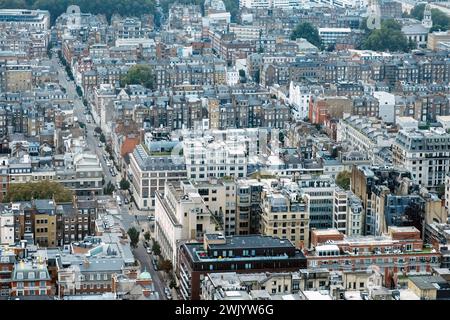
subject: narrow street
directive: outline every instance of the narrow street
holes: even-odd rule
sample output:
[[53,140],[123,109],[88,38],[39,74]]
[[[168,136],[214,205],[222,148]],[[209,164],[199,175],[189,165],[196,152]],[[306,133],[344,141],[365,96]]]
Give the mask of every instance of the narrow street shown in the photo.
[[144,247],[141,242],[140,242],[137,248],[132,251],[136,259],[140,262],[141,266],[141,271],[145,270],[151,274],[153,281],[155,289],[159,294],[160,300],[166,300],[166,297],[164,291],[165,286],[163,281],[160,277],[159,274],[153,267],[150,256]]
[[[91,116],[85,113],[86,109],[83,103],[82,98],[77,95],[75,82],[67,80],[67,74],[64,67],[60,65],[60,61],[56,52],[52,57],[52,63],[57,66],[58,76],[58,80],[61,86],[65,88],[69,99],[73,101],[74,115],[78,120],[86,125],[86,132],[85,136],[87,148],[97,155],[101,164],[104,173],[105,185],[111,182],[116,188],[114,195],[115,198],[118,194],[123,204],[119,207],[120,221],[125,231],[134,226],[142,235],[148,228],[148,213],[137,210],[133,204],[124,204],[125,197],[129,197],[123,191],[117,190],[117,185],[120,175],[113,177],[103,155],[107,154],[104,148],[99,146],[99,139],[94,136],[94,130],[97,126]],[[158,293],[161,300],[167,300],[164,290],[165,286],[164,281],[159,273],[154,268],[150,256],[140,240],[138,247],[132,250],[136,260],[138,260],[141,266],[141,271],[145,270],[151,274],[155,288]],[[86,117],[89,117],[91,121],[89,124]],[[101,198],[110,196],[101,196]]]

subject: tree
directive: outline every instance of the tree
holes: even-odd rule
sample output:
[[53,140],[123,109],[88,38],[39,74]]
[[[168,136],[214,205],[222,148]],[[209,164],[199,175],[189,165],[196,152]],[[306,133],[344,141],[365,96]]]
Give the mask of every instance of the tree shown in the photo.
[[104,194],[106,195],[110,195],[115,191],[115,187],[111,182],[110,180],[107,185],[104,189]]
[[128,180],[127,182],[127,180],[123,178],[120,182],[120,189],[123,190],[128,190],[130,188],[130,184]]
[[132,227],[128,229],[127,233],[129,237],[131,242],[131,246],[135,248],[136,248],[139,241],[139,236],[140,232],[134,227]]
[[303,38],[305,39],[312,44],[319,48],[322,46],[322,42],[317,28],[311,24],[307,22],[305,22],[297,25],[295,29],[293,31],[291,35],[291,40],[295,40],[299,38]]
[[154,255],[159,256],[161,253],[161,249],[159,243],[156,241],[154,241],[152,246],[152,250]]
[[401,30],[401,27],[399,23],[392,19],[388,19],[383,21],[382,21],[380,29],[371,30],[363,41],[362,48],[367,50],[386,51],[391,51],[396,52],[401,51],[408,52],[410,49],[407,38],[406,37]]
[[37,9],[48,10],[50,13],[52,24],[56,19],[56,18],[66,11],[67,7],[71,4],[75,4],[80,6],[81,11],[94,14],[104,14],[108,20],[113,14],[118,13],[124,16],[139,16],[144,12],[150,14],[155,12],[155,0],[123,0],[119,1],[115,0],[0,0],[0,9]]
[[414,7],[411,11],[409,15],[409,17],[414,18],[418,20],[422,20],[424,15],[425,4],[423,3],[415,6]]
[[146,241],[149,241],[151,237],[150,232],[148,231],[144,233],[144,237]]
[[100,136],[99,140],[101,141],[99,142],[105,143],[106,141],[106,139],[103,133],[101,133]]
[[102,133],[102,129],[100,127],[96,127],[94,130],[95,133],[100,134]]
[[140,65],[135,65],[131,67],[128,71],[126,75],[121,78],[121,86],[132,85],[137,85],[139,84],[149,89],[154,89],[155,79],[154,73],[149,65],[138,64]]
[[440,184],[438,187],[437,193],[438,193],[439,198],[441,198],[442,200],[442,198],[445,194],[445,184]]
[[336,184],[340,187],[345,190],[349,190],[350,188],[351,172],[347,171],[343,171],[339,173],[336,178]]
[[[447,15],[442,11],[438,9],[433,8],[432,10],[431,8],[431,19],[432,17],[433,26],[430,30],[430,32],[441,30],[442,31],[447,31],[450,27],[450,17]],[[409,17],[414,18],[418,20],[422,20],[424,15],[425,5],[424,3],[415,6],[411,11],[409,15]]]
[[73,195],[73,191],[65,187],[61,184],[56,182],[46,181],[41,181],[39,182],[32,182],[24,183],[10,184],[9,190],[4,198],[4,202],[29,201],[32,199],[50,199],[54,198],[56,202],[71,202]]
[[173,265],[171,261],[167,259],[163,259],[165,260],[160,261],[158,268],[158,269],[162,270],[168,274],[172,271],[173,267]]
[[425,214],[424,209],[419,203],[413,202],[412,201],[406,208],[403,215],[404,219],[402,223],[402,226],[415,226],[420,232],[422,236],[423,226],[424,216]]
[[257,84],[258,83],[260,82],[260,70],[258,70],[260,69],[256,70],[254,80]]
[[437,31],[445,31],[449,30],[450,26],[450,17],[440,10],[438,9],[432,9],[431,12],[433,24],[433,26],[430,30],[430,32]]
[[241,78],[245,78],[246,74],[245,76],[245,70],[241,69],[239,71],[239,75]]
[[80,96],[81,97],[83,95],[82,90],[80,86],[77,86],[76,89],[76,91],[79,97]]

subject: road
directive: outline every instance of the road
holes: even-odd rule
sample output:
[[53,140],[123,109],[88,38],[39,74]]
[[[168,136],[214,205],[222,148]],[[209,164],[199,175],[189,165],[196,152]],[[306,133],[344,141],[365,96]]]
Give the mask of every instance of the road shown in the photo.
[[141,271],[145,270],[150,273],[152,277],[155,290],[157,291],[161,300],[166,300],[166,297],[164,291],[165,286],[163,281],[157,271],[154,270],[153,265],[151,261],[150,255],[146,252],[146,248],[143,247],[142,243],[139,243],[138,247],[132,251],[136,259],[140,262],[141,266]]
[[[79,97],[76,91],[76,86],[74,81],[67,81],[67,74],[63,66],[61,65],[57,54],[52,54],[52,61],[53,65],[57,66],[58,80],[61,86],[65,88],[69,99],[73,101],[74,113],[74,117],[77,117],[79,122],[86,124],[86,134],[85,136],[87,148],[91,151],[97,154],[101,163],[103,169],[105,181],[105,185],[111,182],[116,186],[117,182],[116,178],[113,177],[103,157],[106,153],[103,147],[99,147],[98,145],[100,141],[94,135],[94,130],[96,126],[91,116],[87,115],[91,119],[91,123],[87,123],[87,119],[85,113],[86,109],[82,102],[82,98]],[[119,175],[115,176],[119,178]]]
[[[53,65],[57,66],[58,78],[60,85],[66,89],[69,99],[73,101],[74,113],[74,117],[77,117],[79,122],[83,122],[86,126],[85,136],[87,148],[91,151],[97,154],[102,166],[106,185],[110,180],[116,187],[120,176],[113,177],[108,166],[103,156],[106,152],[103,147],[99,147],[99,140],[94,135],[95,124],[90,116],[91,123],[88,124],[85,113],[86,109],[76,91],[76,86],[74,82],[67,80],[67,74],[63,66],[61,65],[57,54],[54,53],[51,60]],[[119,208],[120,220],[125,231],[133,226],[141,232],[146,229],[148,221],[148,215],[138,211],[133,204],[124,204],[124,198],[128,196],[121,190],[114,192],[114,198],[119,195],[123,204]],[[154,269],[149,255],[141,242],[133,252],[135,259],[139,261],[141,266],[141,271],[145,270],[151,274],[155,288],[159,295],[160,299],[166,300],[164,289],[165,285],[158,272]],[[101,196],[98,198],[110,198],[107,196]]]

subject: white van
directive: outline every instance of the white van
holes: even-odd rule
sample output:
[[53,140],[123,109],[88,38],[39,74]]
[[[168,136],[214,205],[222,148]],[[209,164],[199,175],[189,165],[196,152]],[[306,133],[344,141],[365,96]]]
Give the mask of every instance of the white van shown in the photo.
[[120,207],[122,204],[122,202],[120,196],[116,196],[117,203]]

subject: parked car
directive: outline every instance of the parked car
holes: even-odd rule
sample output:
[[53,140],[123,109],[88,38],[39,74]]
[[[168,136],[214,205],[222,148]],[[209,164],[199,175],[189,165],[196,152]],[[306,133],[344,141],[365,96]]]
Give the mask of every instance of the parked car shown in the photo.
[[128,199],[129,198],[125,198],[124,202],[125,204],[129,204],[130,203]]
[[148,246],[146,250],[148,254],[151,254],[152,252],[151,248],[149,247]]

